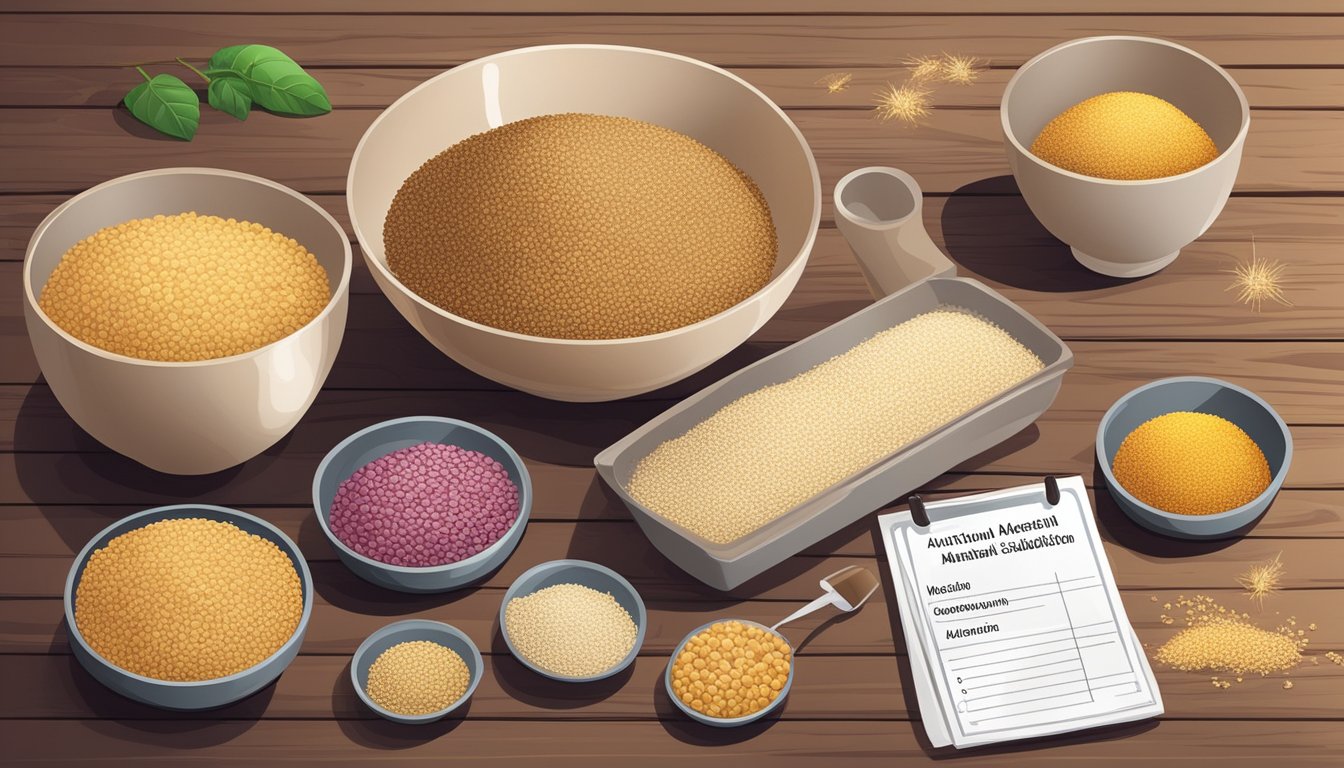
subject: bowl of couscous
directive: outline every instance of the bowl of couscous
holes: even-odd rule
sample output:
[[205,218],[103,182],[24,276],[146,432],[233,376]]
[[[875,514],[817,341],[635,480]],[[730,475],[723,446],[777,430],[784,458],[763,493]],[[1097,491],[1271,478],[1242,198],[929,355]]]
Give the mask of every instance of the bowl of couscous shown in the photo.
[[752,621],[725,619],[704,624],[688,634],[673,652],[664,675],[665,690],[678,709],[697,722],[716,727],[736,727],[763,719],[783,705],[794,679],[795,661],[791,645],[778,631]]
[[785,113],[756,88],[726,70],[676,54],[622,46],[572,44],[524,48],[476,59],[429,79],[393,103],[373,122],[354,151],[346,187],[351,220],[370,272],[385,295],[412,326],[444,353],[480,375],[532,394],[565,401],[606,401],[648,392],[699,371],[740,344],[772,317],[796,285],[815,239],[821,208],[819,173],[805,138]]
[[382,587],[410,593],[441,592],[466,587],[493,572],[512,555],[523,535],[530,515],[533,495],[529,471],[519,455],[498,436],[473,424],[445,417],[415,416],[380,422],[354,433],[333,448],[320,463],[313,481],[313,503],[319,524],[341,561],[361,578]]
[[1021,66],[1006,86],[1001,103],[1001,124],[1010,166],[1025,201],[1046,229],[1072,248],[1073,256],[1088,269],[1110,276],[1126,278],[1148,275],[1172,263],[1181,249],[1204,233],[1223,209],[1235,182],[1251,118],[1247,98],[1231,76],[1212,61],[1187,47],[1159,39],[1129,36],[1104,36],[1067,41],[1036,56]]
[[276,679],[297,655],[312,612],[313,584],[307,564],[295,543],[276,527],[256,516],[223,507],[187,504],[155,508],[125,517],[97,534],[75,558],[64,587],[64,611],[72,652],[82,667],[109,689],[139,702],[170,710],[200,710],[223,706],[253,694]]
[[1253,525],[1268,509],[1287,476],[1293,452],[1293,440],[1288,426],[1269,404],[1250,391],[1221,380],[1204,377],[1176,377],[1151,382],[1124,395],[1103,415],[1096,437],[1096,458],[1112,498],[1133,521],[1157,533],[1187,539],[1224,538]]
[[639,593],[628,581],[611,569],[584,560],[557,560],[539,564],[520,575],[506,591],[499,612],[500,632],[509,650],[524,666],[546,677],[564,682],[586,683],[610,677],[631,666],[638,654],[646,634],[647,612]]
[[53,394],[76,423],[101,443],[155,470],[175,474],[203,474],[223,470],[256,456],[284,436],[308,410],[332,366],[344,332],[351,267],[350,242],[338,223],[311,200],[276,182],[223,169],[167,168],[123,176],[91,188],[58,206],[36,229],[28,245],[23,272],[26,324],[34,352]]
[[475,643],[460,629],[441,622],[425,620],[405,620],[390,624],[374,632],[356,650],[351,662],[351,680],[359,698],[376,714],[391,721],[408,724],[424,724],[442,719],[466,704],[477,687],[484,669],[483,659]]

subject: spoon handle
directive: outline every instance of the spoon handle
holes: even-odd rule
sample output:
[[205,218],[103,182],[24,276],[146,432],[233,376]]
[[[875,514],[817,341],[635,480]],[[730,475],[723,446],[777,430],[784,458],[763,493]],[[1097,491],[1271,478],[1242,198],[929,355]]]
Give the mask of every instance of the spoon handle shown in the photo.
[[775,632],[779,627],[798,619],[834,603],[834,593],[827,592],[796,611],[774,625],[770,629]]

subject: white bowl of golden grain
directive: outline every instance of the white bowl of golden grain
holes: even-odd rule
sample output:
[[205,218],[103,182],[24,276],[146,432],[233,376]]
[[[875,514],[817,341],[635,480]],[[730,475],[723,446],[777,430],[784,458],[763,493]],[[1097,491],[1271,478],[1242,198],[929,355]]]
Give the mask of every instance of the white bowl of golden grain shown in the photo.
[[[536,395],[567,401],[606,401],[650,391],[697,372],[747,339],[781,307],[802,274],[820,216],[820,185],[815,161],[801,133],[785,114],[754,87],[729,72],[686,57],[646,49],[598,45],[552,45],[508,51],[466,63],[426,81],[395,102],[370,127],[354,152],[346,188],[351,221],[370,270],[382,291],[411,325],[449,357],[484,377]],[[389,268],[384,226],[402,183],[428,160],[468,137],[530,118],[570,113],[631,118],[678,132],[716,152],[753,180],[769,208],[777,243],[772,269],[765,261],[760,288],[711,316],[658,332],[614,338],[568,338],[509,330],[450,311],[414,292]],[[640,282],[636,276],[612,274],[612,281]]]
[[[1106,36],[1073,40],[1053,47],[1023,64],[1007,85],[1001,103],[1001,121],[1009,162],[1020,191],[1033,213],[1052,234],[1070,246],[1076,259],[1087,268],[1112,277],[1132,278],[1154,273],[1173,262],[1181,249],[1202,235],[1221,212],[1234,185],[1251,116],[1243,91],[1225,70],[1193,50],[1160,39],[1126,36]],[[1113,92],[1135,92],[1165,100],[1198,124],[1213,142],[1215,157],[1198,167],[1173,175],[1135,180],[1101,178],[1071,171],[1041,159],[1030,150],[1039,134],[1056,116],[1088,99]]]
[[[255,176],[210,168],[168,168],[123,176],[91,188],[57,207],[36,229],[27,248],[23,273],[26,325],[41,371],[57,399],[75,422],[102,444],[155,470],[175,474],[204,474],[226,469],[258,455],[288,433],[312,404],[334,361],[345,327],[351,266],[351,244],[338,223],[316,204],[288,187]],[[135,220],[190,212],[259,224],[300,243],[317,261],[311,269],[325,272],[327,297],[320,297],[320,273],[312,272],[318,294],[307,302],[317,314],[287,335],[241,353],[186,361],[166,361],[121,354],[82,340],[56,322],[41,306],[43,291],[68,250],[101,230]],[[284,301],[268,293],[262,301]]]

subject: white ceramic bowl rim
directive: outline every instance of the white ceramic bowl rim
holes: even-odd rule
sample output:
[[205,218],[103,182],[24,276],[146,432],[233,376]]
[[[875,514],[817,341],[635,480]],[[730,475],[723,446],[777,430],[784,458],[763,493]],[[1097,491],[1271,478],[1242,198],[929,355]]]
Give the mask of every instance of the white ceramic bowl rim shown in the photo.
[[1236,392],[1246,397],[1268,413],[1275,421],[1285,438],[1285,455],[1291,455],[1293,444],[1291,431],[1276,410],[1256,394],[1242,387],[1213,377],[1183,376],[1155,380],[1132,390],[1117,400],[1106,412],[1099,423],[1096,441],[1096,455],[1105,479],[1111,489],[1120,493],[1126,501],[1158,517],[1170,520],[1187,522],[1196,521],[1217,521],[1245,513],[1251,508],[1277,492],[1289,468],[1289,463],[1286,459],[1271,478],[1265,490],[1244,505],[1218,513],[1198,516],[1172,513],[1150,505],[1133,496],[1115,477],[1104,449],[1104,428],[1109,425],[1118,409],[1135,395],[1153,389],[1176,383],[1186,382],[1205,383]]
[[[802,133],[784,111],[757,88],[731,72],[693,58],[657,50],[630,46],[598,44],[555,44],[518,48],[475,59],[434,76],[417,85],[382,111],[365,132],[353,153],[347,180],[346,196],[353,230],[369,264],[425,310],[473,329],[488,332],[506,338],[568,346],[593,346],[614,345],[667,338],[709,325],[728,313],[766,293],[787,275],[790,267],[806,257],[814,245],[821,216],[821,191],[819,170],[810,147]],[[379,258],[374,258],[354,212],[355,200],[354,173],[365,145],[387,115],[401,104],[440,79],[453,75],[459,69],[536,51],[564,49],[577,50],[604,50],[634,52],[685,62],[716,73],[740,85],[767,105],[793,133],[808,162],[811,177],[813,202],[811,220],[804,240],[785,268],[754,293],[724,310],[694,323],[654,334],[606,339],[568,339],[529,335],[485,325],[448,311],[428,301],[402,283]]]
[[[324,320],[348,289],[352,270],[352,252],[348,235],[332,216],[306,196],[287,186],[259,176],[223,169],[204,167],[168,167],[132,173],[104,181],[68,199],[48,214],[33,232],[26,250],[23,271],[24,298],[45,324],[64,340],[84,351],[109,360],[149,367],[183,368],[221,365],[261,355],[276,345],[306,330]],[[37,243],[57,218],[85,198],[104,189],[137,179],[163,175],[222,176],[251,182],[278,190],[304,203],[322,218],[340,235],[344,254],[340,278],[323,309],[306,324],[293,332],[258,348],[234,355],[195,361],[159,361],[130,357],[94,346],[74,337],[54,322],[41,308],[33,292],[31,276],[32,254]]]
[[[64,612],[69,633],[74,634],[87,651],[102,664],[136,681],[170,688],[189,688],[226,683],[240,679],[280,657],[299,641],[299,637],[309,622],[312,611],[314,587],[312,576],[302,552],[293,541],[278,528],[264,519],[239,510],[214,505],[189,503],[156,507],[127,516],[107,526],[92,537],[75,559],[68,574],[64,591]],[[226,517],[237,517],[262,526],[288,546],[298,557],[297,571],[305,594],[301,616],[295,631],[274,653],[256,664],[238,672],[222,677],[191,681],[171,681],[148,677],[125,669],[104,658],[85,640],[76,623],[74,614],[75,576],[81,565],[91,556],[94,545],[112,530],[131,520],[178,510],[208,510]],[[145,526],[134,526],[126,529],[126,534]]]
[[[530,474],[521,458],[508,443],[492,432],[469,422],[446,417],[426,416],[410,416],[379,422],[352,433],[330,450],[319,464],[312,486],[314,510],[323,531],[332,545],[359,562],[391,573],[410,574],[429,574],[442,573],[483,561],[501,549],[509,535],[520,525],[526,525],[532,494]],[[463,428],[482,435],[502,448],[517,468],[520,480],[518,513],[513,523],[497,540],[479,552],[465,559],[435,566],[402,566],[381,562],[354,551],[331,530],[328,520],[328,513],[319,508],[319,484],[330,459],[359,437],[391,426],[409,422],[436,422]]]
[[[676,647],[670,657],[664,675],[665,688],[669,697],[677,707],[693,719],[699,718],[730,726],[745,724],[763,718],[780,705],[785,697],[784,692],[790,689],[796,670],[797,654],[792,643],[781,632],[751,620],[728,617],[710,621],[688,632]],[[697,634],[718,623],[734,621],[760,629],[783,640],[790,647],[791,655],[789,673],[780,695],[764,708],[746,715],[729,718],[718,717],[693,710],[674,695],[671,683],[672,667],[676,659],[689,641]]]
[[[450,624],[434,620],[422,619],[406,619],[388,624],[370,634],[361,644],[352,656],[350,677],[357,694],[361,701],[376,713],[409,724],[430,722],[440,719],[458,708],[473,695],[484,673],[484,662],[478,647],[464,631]],[[364,654],[375,639],[396,634],[401,629],[428,629],[463,640],[471,650],[477,671],[471,675],[467,688],[462,695],[448,706],[437,711],[420,715],[407,715],[394,712],[383,707],[373,700],[360,684],[355,661]]]
[[[1000,104],[1001,127],[1006,139],[1020,154],[1039,166],[1066,177],[1099,184],[1119,186],[1139,186],[1170,182],[1190,177],[1226,160],[1243,143],[1249,131],[1250,109],[1244,92],[1234,79],[1219,65],[1193,49],[1162,39],[1142,36],[1122,35],[1109,35],[1080,38],[1056,45],[1038,54],[1019,67],[1006,86]],[[1231,87],[1239,102],[1241,117],[1238,134],[1213,160],[1185,173],[1149,179],[1108,179],[1076,173],[1044,161],[1019,142],[1010,124],[1007,107],[1015,86],[1024,73],[1036,63],[1063,49],[1092,43],[1118,40],[1141,42],[1165,47],[1179,51],[1203,63],[1221,76]]]
[[[647,608],[637,589],[624,577],[613,569],[591,561],[569,558],[540,562],[520,574],[507,588],[501,601],[498,618],[500,633],[513,656],[527,668],[545,677],[562,682],[577,683],[594,682],[611,677],[628,667],[641,650],[647,631]],[[507,606],[514,599],[534,594],[537,590],[530,591],[525,594],[515,594],[515,588],[538,571],[558,566],[585,569],[605,575],[626,589],[642,609],[643,619],[632,614],[631,619],[637,622],[637,632],[635,644],[629,653],[610,669],[592,676],[576,677],[566,676],[543,669],[515,651],[507,630],[506,615]]]

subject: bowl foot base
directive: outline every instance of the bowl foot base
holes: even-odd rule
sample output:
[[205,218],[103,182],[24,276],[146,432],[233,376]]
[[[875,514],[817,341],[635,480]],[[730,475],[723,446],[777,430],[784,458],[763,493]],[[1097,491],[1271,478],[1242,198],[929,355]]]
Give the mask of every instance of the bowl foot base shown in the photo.
[[1174,261],[1179,254],[1178,251],[1150,261],[1136,263],[1132,262],[1115,262],[1098,259],[1081,252],[1075,248],[1070,248],[1072,254],[1079,263],[1091,270],[1107,276],[1122,278],[1133,278],[1145,276],[1156,272],[1167,266]]

